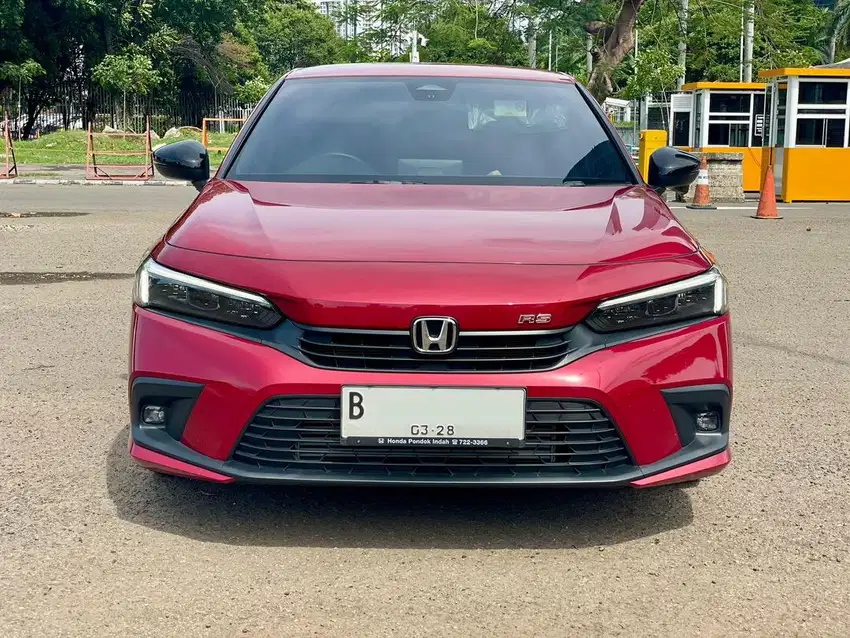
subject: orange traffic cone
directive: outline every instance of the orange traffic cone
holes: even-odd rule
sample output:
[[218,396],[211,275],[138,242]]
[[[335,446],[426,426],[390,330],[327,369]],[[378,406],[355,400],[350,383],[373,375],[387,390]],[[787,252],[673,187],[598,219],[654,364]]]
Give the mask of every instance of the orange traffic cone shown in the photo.
[[715,210],[716,206],[712,205],[710,197],[708,170],[707,160],[704,154],[701,159],[698,176],[696,182],[695,193],[693,202],[686,207],[690,209],[711,210]]
[[751,216],[756,219],[783,219],[778,214],[775,192],[775,182],[773,166],[769,165],[766,172],[764,181],[761,192],[756,215]]

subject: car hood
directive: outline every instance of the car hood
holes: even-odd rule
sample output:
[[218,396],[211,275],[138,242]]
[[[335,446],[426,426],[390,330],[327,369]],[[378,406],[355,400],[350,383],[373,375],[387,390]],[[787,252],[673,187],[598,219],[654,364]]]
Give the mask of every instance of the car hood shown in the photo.
[[613,264],[680,257],[694,252],[699,246],[654,192],[643,186],[544,187],[419,185],[413,184],[332,184],[239,182],[216,179],[210,182],[165,238],[168,244],[180,248],[223,255],[285,261],[575,265]]

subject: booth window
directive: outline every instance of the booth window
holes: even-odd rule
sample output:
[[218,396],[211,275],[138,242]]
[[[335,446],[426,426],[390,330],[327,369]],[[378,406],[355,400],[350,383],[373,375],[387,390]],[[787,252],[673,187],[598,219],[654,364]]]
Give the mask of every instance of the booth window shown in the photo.
[[773,100],[774,94],[771,86],[766,92],[764,100],[764,118],[762,142],[763,146],[771,146],[771,126],[773,115]]
[[848,87],[846,82],[823,82],[800,81],[798,104],[827,105],[846,105],[847,101],[847,91]]
[[833,118],[829,119],[801,118],[797,120],[797,137],[796,142],[798,146],[844,147],[845,128],[846,124],[844,119]]
[[690,141],[689,137],[690,131],[690,112],[675,112],[673,115],[673,146],[687,147],[690,146]]
[[796,133],[796,145],[822,147],[841,148],[845,146],[847,119],[847,106],[848,86],[847,82],[801,81],[799,87]]
[[766,134],[766,125],[768,118],[765,117],[765,96],[762,94],[755,94],[753,98],[754,102],[753,109],[753,113],[751,146],[755,147],[759,147],[763,145],[763,138]]
[[785,143],[785,131],[787,95],[787,88],[777,88],[777,102],[776,106],[777,112],[776,135],[776,139],[773,146],[780,147],[784,147]]
[[709,103],[711,113],[742,113],[749,114],[750,110],[750,94],[722,93],[711,93]]
[[748,147],[748,139],[749,124],[745,122],[743,123],[710,123],[708,133],[708,145],[714,146]]
[[702,120],[701,116],[702,106],[702,93],[697,93],[694,100],[694,146],[698,147],[702,146],[702,139],[701,135],[702,127]]
[[752,93],[717,93],[711,92],[709,99],[709,105],[707,145],[715,146],[748,147],[750,143],[751,117],[751,107]]

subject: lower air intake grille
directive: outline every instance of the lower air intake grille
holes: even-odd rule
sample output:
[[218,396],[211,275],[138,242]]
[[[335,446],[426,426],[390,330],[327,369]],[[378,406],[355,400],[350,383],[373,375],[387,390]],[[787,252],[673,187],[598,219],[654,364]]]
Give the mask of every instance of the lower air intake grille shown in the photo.
[[565,475],[594,477],[633,463],[618,430],[598,405],[586,401],[555,399],[528,399],[526,407],[526,439],[524,447],[517,449],[488,449],[417,447],[351,447],[340,444],[340,401],[338,397],[288,397],[275,398],[265,404],[248,425],[232,456],[232,461],[278,472],[312,472],[342,474],[353,476],[472,476]]

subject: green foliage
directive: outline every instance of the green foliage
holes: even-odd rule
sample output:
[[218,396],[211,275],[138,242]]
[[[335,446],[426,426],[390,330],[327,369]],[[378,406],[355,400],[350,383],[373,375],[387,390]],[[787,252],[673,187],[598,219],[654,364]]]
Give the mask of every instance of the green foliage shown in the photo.
[[[755,30],[753,64],[753,78],[761,70],[786,66],[808,66],[823,62],[823,37],[829,21],[829,13],[816,7],[811,0],[755,0]],[[689,24],[687,75],[688,81],[737,81],[739,77],[741,20],[741,6],[738,2],[718,3],[711,0],[695,0],[691,5],[691,18]],[[675,48],[676,31],[665,37],[668,49]]]
[[7,62],[0,65],[0,79],[4,79],[16,83],[28,84],[36,78],[45,74],[45,70],[39,63],[32,59],[28,59],[19,64]]
[[93,79],[107,89],[116,92],[134,93],[142,95],[147,94],[160,80],[160,76],[153,68],[150,58],[140,53],[128,53],[116,55],[108,54],[93,70]]
[[[519,65],[523,64],[526,54],[520,34],[510,28],[507,16],[489,12],[485,3],[464,2],[457,0],[430,2],[422,0],[396,0],[380,2],[376,0],[362,0],[345,6],[335,16],[341,23],[349,25],[352,36],[343,46],[341,57],[344,61],[356,62],[371,61],[409,61],[409,34],[414,28],[428,40],[427,45],[419,47],[421,62],[432,62]],[[357,34],[353,33],[358,24]]]
[[22,28],[24,17],[24,0],[0,0],[0,60],[5,60],[14,59],[15,52],[21,46],[21,42],[23,38]]
[[625,88],[619,96],[626,99],[638,99],[647,95],[673,91],[682,72],[682,67],[674,63],[669,52],[662,47],[656,46],[639,52],[637,63],[633,65],[634,71],[627,83]]
[[[408,33],[415,28],[429,40],[420,50],[421,61],[515,65],[527,65],[526,25],[531,17],[537,27],[537,67],[547,67],[551,35],[553,67],[586,80],[586,33],[591,32],[596,62],[625,4],[622,0],[543,0],[490,3],[473,0],[350,0],[333,19],[348,25],[349,38],[340,38],[333,21],[319,14],[312,0],[0,0],[0,90],[17,91],[19,79],[29,120],[34,121],[40,109],[56,99],[58,87],[71,83],[82,94],[91,78],[112,91],[143,94],[162,87],[164,96],[213,89],[219,94],[232,92],[241,100],[253,102],[266,91],[270,81],[295,67],[338,62],[401,61],[409,59]],[[831,37],[835,37],[838,57],[850,55],[850,0],[839,0],[834,14],[815,5],[812,0],[755,0],[754,76],[762,69],[786,65],[801,66],[822,62]],[[639,56],[630,53],[611,71],[611,87],[616,95],[630,97],[673,89],[677,75],[678,0],[646,0],[638,13]],[[738,80],[742,0],[691,0],[687,65],[687,80]]]
[[354,38],[344,41],[340,51],[339,60],[341,62],[357,63],[379,61],[390,61],[381,55],[380,51],[377,52],[373,50],[369,42],[362,38]]
[[331,20],[319,14],[313,5],[274,2],[267,5],[263,19],[255,31],[255,37],[258,49],[273,76],[279,76],[296,67],[309,66],[335,62],[340,59],[343,49],[343,42],[336,32]]
[[486,8],[475,5],[471,6],[459,3],[450,3],[442,10],[431,16],[427,24],[422,27],[423,32],[429,40],[427,46],[421,50],[421,60],[426,61],[483,64],[521,65],[526,57],[525,48],[518,34],[510,30],[506,20],[488,14]]
[[242,85],[235,88],[235,96],[242,102],[248,104],[256,104],[265,94],[268,90],[270,85],[266,80],[260,77],[256,77],[247,81]]

